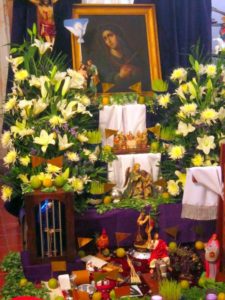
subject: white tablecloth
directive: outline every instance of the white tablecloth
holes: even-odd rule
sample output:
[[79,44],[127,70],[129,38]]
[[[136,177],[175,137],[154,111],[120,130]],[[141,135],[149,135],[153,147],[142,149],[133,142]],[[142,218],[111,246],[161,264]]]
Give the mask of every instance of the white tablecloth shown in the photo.
[[102,110],[100,111],[99,116],[99,127],[102,133],[103,137],[103,142],[102,140],[103,146],[107,144],[113,146],[113,137],[111,137],[106,140],[105,135],[105,129],[110,129],[125,133],[131,132],[135,134],[138,131],[144,131],[146,128],[146,106],[142,104],[130,104],[122,106],[118,105],[104,106]]
[[135,163],[139,163],[141,169],[146,171],[150,173],[153,177],[153,181],[157,181],[159,172],[159,168],[158,166],[161,158],[161,154],[159,153],[143,153],[141,154],[135,154],[117,155],[118,159],[113,161],[112,163],[108,164],[108,178],[111,182],[116,184],[116,187],[122,191],[124,187],[126,171],[128,167],[132,168]]

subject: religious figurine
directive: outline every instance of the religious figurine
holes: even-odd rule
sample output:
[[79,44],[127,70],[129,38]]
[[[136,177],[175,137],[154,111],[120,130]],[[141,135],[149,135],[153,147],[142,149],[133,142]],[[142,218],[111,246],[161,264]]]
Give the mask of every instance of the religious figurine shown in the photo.
[[84,87],[86,88],[87,86],[87,81],[88,77],[87,68],[85,64],[81,63],[79,70],[78,68],[78,73],[79,73],[84,77],[85,81]]
[[130,131],[126,136],[126,141],[128,150],[129,149],[135,149],[136,147],[136,141],[134,136]]
[[54,16],[53,4],[57,2],[59,0],[28,0],[31,2],[36,5],[37,9],[38,31],[40,36],[47,42],[54,44],[56,34]]
[[100,80],[99,79],[98,70],[96,65],[94,65],[91,59],[88,59],[86,65],[88,78],[87,82],[87,86],[95,93],[97,92],[97,86]]
[[220,263],[220,259],[219,255],[220,247],[218,239],[216,234],[213,234],[205,246],[205,261],[206,277],[209,278],[215,279],[217,274],[219,271]]
[[150,273],[153,274],[156,269],[157,265],[158,265],[161,270],[160,264],[161,265],[162,265],[164,269],[162,276],[165,277],[165,272],[166,274],[165,268],[167,268],[168,267],[170,263],[170,259],[168,253],[168,249],[167,245],[164,240],[159,239],[159,234],[157,233],[154,234],[154,239],[152,240],[150,248],[151,254],[149,261]]
[[140,169],[140,165],[139,163],[135,163],[132,169],[128,168],[127,167],[126,174],[126,178],[124,186],[125,187],[124,192],[124,197],[126,197],[133,198],[131,197],[145,199],[149,197],[150,196],[152,191],[151,187],[153,182],[152,177],[147,171],[143,170]]
[[98,249],[99,253],[109,246],[109,238],[107,234],[105,229],[103,227],[101,235],[97,238],[96,243],[96,245]]
[[151,232],[154,226],[154,222],[150,215],[144,211],[141,211],[141,212],[137,220],[137,223],[138,229],[134,244],[135,247],[139,249],[143,249],[148,250],[150,249],[152,239],[151,238]]

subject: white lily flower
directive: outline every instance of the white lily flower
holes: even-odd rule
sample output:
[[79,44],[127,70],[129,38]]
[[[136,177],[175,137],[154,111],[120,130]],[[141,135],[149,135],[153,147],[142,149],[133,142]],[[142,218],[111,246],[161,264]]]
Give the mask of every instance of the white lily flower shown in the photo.
[[85,79],[82,74],[81,74],[78,72],[74,70],[68,69],[67,72],[70,77],[71,75],[71,80],[70,87],[76,89],[83,89],[85,83]]
[[34,46],[38,48],[40,55],[43,55],[48,49],[52,50],[53,44],[48,42],[41,41],[41,40],[36,39],[34,40],[35,42],[30,46],[33,46],[34,48]]
[[186,136],[191,132],[193,132],[195,130],[195,126],[194,128],[191,124],[187,124],[181,121],[180,121],[178,125],[178,129],[176,130],[176,134]]
[[213,136],[209,136],[205,135],[201,138],[202,137],[197,137],[197,140],[198,144],[197,149],[201,150],[207,155],[209,154],[211,149],[215,149],[216,145],[214,142],[215,137]]
[[41,148],[44,153],[45,153],[47,149],[49,144],[55,145],[55,135],[54,133],[48,134],[49,133],[45,130],[41,130],[40,136],[39,137],[35,137],[34,139],[34,143],[41,145],[43,146]]
[[42,98],[37,99],[39,100],[33,99],[33,111],[32,111],[34,116],[35,116],[41,113],[47,108],[49,104],[45,102],[44,102]]
[[73,143],[69,143],[68,141],[68,137],[65,133],[63,136],[63,138],[59,133],[58,136],[58,140],[59,150],[61,151],[65,150],[69,148],[73,145]]
[[66,76],[62,89],[62,94],[63,98],[68,91],[70,87],[71,78],[68,76]]

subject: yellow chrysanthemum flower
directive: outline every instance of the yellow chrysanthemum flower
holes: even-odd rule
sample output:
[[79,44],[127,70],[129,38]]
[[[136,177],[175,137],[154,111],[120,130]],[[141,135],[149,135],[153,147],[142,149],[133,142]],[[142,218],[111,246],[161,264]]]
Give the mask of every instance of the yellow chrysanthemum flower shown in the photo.
[[15,98],[17,97],[13,97],[9,99],[4,105],[4,111],[7,112],[11,111],[11,110],[15,109],[17,99]]
[[205,66],[205,71],[207,75],[207,76],[212,78],[215,77],[216,73],[217,73],[217,69],[216,65],[212,64],[209,64]]
[[27,155],[28,156],[20,157],[19,159],[20,163],[24,166],[28,166],[31,160],[29,156]]
[[175,81],[178,80],[179,82],[186,81],[187,77],[187,71],[183,68],[177,68],[179,69],[175,69],[172,73],[171,78],[170,76],[171,80]]
[[16,161],[17,157],[17,153],[15,149],[11,149],[13,150],[9,151],[3,159],[5,165],[8,166],[11,164],[14,164]]
[[207,108],[203,111],[202,112],[200,118],[203,123],[205,123],[209,125],[217,120],[218,116],[218,114],[214,109],[210,108]]
[[57,115],[53,116],[49,119],[49,122],[52,128],[55,128],[56,126],[60,126],[66,123],[66,120],[65,120],[59,116],[55,116]]
[[162,107],[167,108],[167,107],[170,102],[170,94],[168,93],[164,95],[160,95],[160,97],[158,99],[158,104]]
[[30,74],[26,71],[28,70],[22,69],[20,70],[16,72],[15,71],[14,77],[15,75],[15,80],[18,81],[22,81],[26,79],[29,75]]
[[48,163],[46,168],[46,172],[49,173],[59,173],[61,170],[61,168],[57,166],[53,165],[49,163]]
[[184,188],[184,186],[186,182],[186,173],[183,173],[177,170],[176,172],[175,170],[175,174],[178,178],[177,183],[181,183],[183,188]]
[[183,158],[183,157],[185,153],[185,149],[184,147],[180,145],[175,145],[177,146],[173,146],[169,149],[168,153],[171,159],[174,160],[180,159]]
[[2,147],[6,149],[7,148],[12,146],[12,142],[11,135],[10,131],[5,131],[2,135],[1,139]]
[[69,181],[71,181],[71,184],[74,191],[80,193],[78,192],[82,192],[84,188],[84,184],[82,179],[78,178],[73,178]]
[[12,195],[13,191],[12,187],[5,185],[3,185],[1,191],[1,198],[3,201],[7,201],[10,200]]
[[193,165],[193,166],[197,167],[199,166],[203,166],[204,162],[204,157],[200,154],[196,154],[191,160],[191,161]]
[[74,152],[67,152],[66,155],[68,159],[68,160],[76,162],[80,160],[80,158],[78,154]]
[[179,186],[177,182],[173,180],[169,180],[167,183],[167,189],[170,195],[175,196],[179,195],[180,191],[180,190]]

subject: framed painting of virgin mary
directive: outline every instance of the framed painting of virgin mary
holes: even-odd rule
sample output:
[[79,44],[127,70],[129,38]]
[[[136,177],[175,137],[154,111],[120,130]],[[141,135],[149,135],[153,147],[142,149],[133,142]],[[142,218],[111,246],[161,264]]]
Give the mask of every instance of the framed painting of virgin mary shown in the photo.
[[86,5],[82,4],[73,6],[73,18],[83,18],[88,19],[86,31],[83,37],[84,42],[79,44],[77,36],[72,35],[72,42],[73,66],[77,71],[81,64],[85,64],[89,61],[97,68],[99,79],[97,86],[98,92],[106,92],[105,88],[107,85],[107,92],[111,93],[118,92],[129,92],[134,85],[139,85],[142,92],[147,92],[151,91],[152,80],[161,79],[161,71],[157,30],[155,9],[155,5]]

